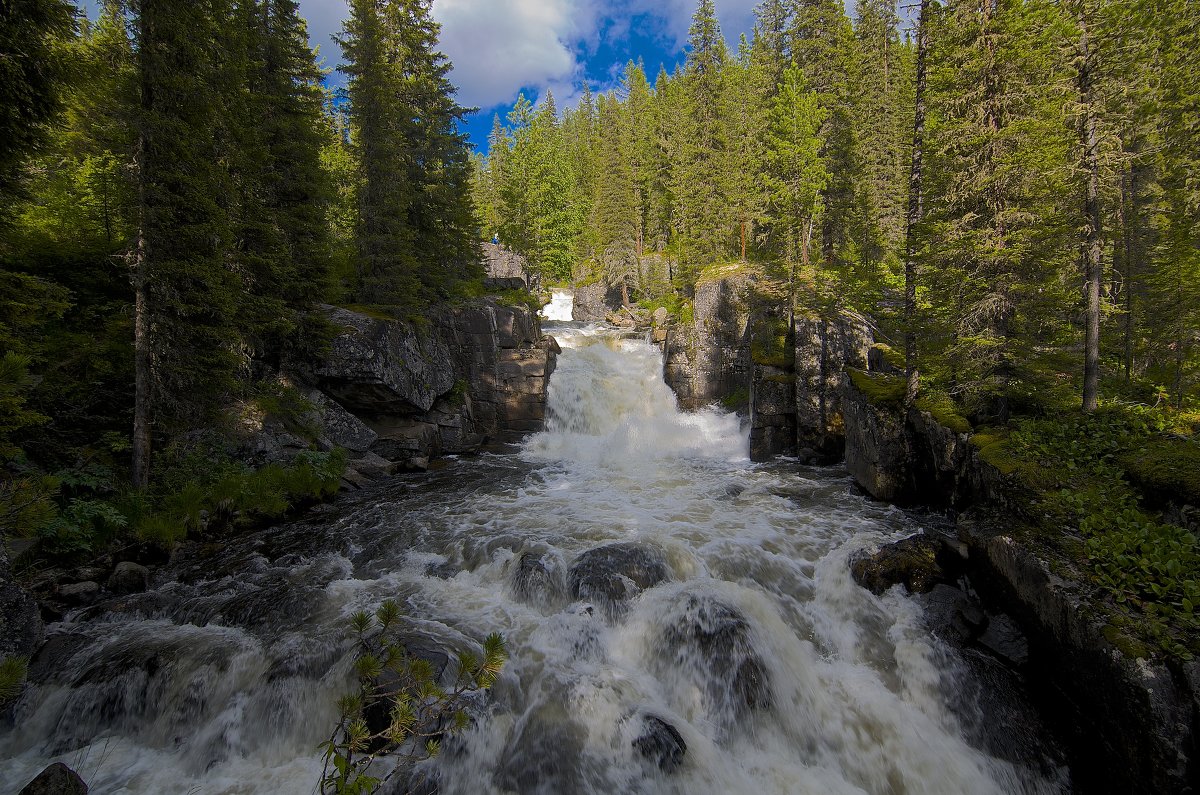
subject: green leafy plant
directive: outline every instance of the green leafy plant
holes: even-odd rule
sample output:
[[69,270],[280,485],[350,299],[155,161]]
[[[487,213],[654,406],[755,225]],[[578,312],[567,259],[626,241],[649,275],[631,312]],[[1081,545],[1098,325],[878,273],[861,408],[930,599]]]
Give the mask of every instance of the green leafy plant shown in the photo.
[[499,634],[487,636],[480,655],[465,651],[458,652],[452,683],[445,686],[429,661],[409,654],[399,636],[400,611],[395,601],[384,601],[373,616],[365,612],[355,613],[349,621],[357,643],[356,671],[358,690],[339,699],[340,719],[329,740],[322,744],[324,763],[319,789],[322,795],[357,795],[377,792],[385,782],[418,762],[438,755],[444,737],[463,731],[471,721],[465,709],[472,695],[493,687],[508,656]]

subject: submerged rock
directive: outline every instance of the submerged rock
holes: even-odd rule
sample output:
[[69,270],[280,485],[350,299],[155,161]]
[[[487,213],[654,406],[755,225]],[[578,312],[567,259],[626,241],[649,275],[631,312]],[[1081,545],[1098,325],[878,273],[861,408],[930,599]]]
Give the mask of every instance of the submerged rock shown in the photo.
[[948,549],[943,541],[935,537],[918,534],[883,546],[877,552],[856,558],[851,564],[851,572],[854,579],[859,585],[879,595],[895,585],[903,584],[910,593],[929,593],[937,584],[953,581],[956,565],[955,554]]
[[740,610],[711,596],[691,594],[686,597],[680,612],[667,627],[663,636],[664,655],[661,661],[676,670],[690,673],[705,690],[709,698],[713,718],[719,723],[727,723],[745,716],[750,711],[771,708],[773,700],[769,676],[765,664],[755,648],[750,623]]
[[521,555],[516,566],[512,579],[512,589],[515,596],[522,601],[544,609],[554,609],[564,603],[566,589],[560,563],[554,556],[548,553],[538,553],[528,552]]
[[586,728],[568,715],[565,705],[559,701],[548,701],[531,709],[514,728],[501,758],[502,762],[494,775],[494,783],[503,790],[528,795],[554,795],[587,791],[585,771],[580,768],[587,735]]
[[76,772],[61,762],[50,765],[20,791],[19,795],[88,795],[88,786]]
[[633,543],[615,543],[586,551],[579,556],[568,572],[571,595],[577,599],[593,600],[607,608],[618,609],[620,605],[644,591],[670,579],[670,573],[661,551],[649,546]]
[[644,758],[666,773],[671,773],[677,770],[681,765],[687,750],[686,743],[676,728],[662,719],[652,715],[648,715],[643,718],[643,731],[632,743],[633,748]]

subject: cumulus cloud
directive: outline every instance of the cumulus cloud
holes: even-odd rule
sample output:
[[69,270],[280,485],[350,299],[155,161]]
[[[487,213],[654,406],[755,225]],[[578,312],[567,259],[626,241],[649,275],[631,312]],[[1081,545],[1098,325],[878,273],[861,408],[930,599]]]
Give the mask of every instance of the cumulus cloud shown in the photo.
[[582,69],[581,55],[584,44],[595,36],[600,13],[599,3],[592,0],[434,0],[433,17],[442,24],[441,47],[455,67],[450,77],[459,88],[459,101],[465,105],[486,108],[511,102],[522,87],[542,88],[548,85],[570,83]]

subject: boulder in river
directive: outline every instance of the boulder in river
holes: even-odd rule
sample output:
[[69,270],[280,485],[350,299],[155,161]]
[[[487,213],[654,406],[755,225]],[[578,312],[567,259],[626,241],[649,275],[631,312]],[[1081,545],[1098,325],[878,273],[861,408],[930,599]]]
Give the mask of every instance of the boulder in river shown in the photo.
[[564,603],[566,590],[561,565],[556,557],[548,553],[525,552],[518,560],[512,578],[512,589],[515,596],[522,601],[544,609],[555,609]]
[[122,595],[143,592],[147,590],[149,579],[149,570],[144,566],[132,561],[123,561],[118,563],[113,572],[108,579],[107,584],[108,589],[114,593]]
[[670,579],[670,573],[661,551],[646,545],[628,542],[620,542],[588,550],[579,556],[568,572],[571,594],[576,599],[592,600],[614,612],[619,611],[620,605],[646,590]]
[[707,594],[691,594],[686,596],[679,612],[669,618],[662,640],[663,654],[662,662],[675,670],[687,674],[707,692],[712,719],[719,723],[729,723],[742,717],[750,711],[769,708],[772,703],[770,679],[766,666],[755,647],[750,622],[739,609]]
[[919,534],[882,546],[877,552],[860,556],[851,563],[851,574],[859,585],[879,595],[895,585],[903,584],[910,593],[929,593],[937,584],[953,581],[956,562],[955,555],[941,539],[924,534]]
[[19,795],[87,795],[88,787],[79,775],[66,765],[60,762],[56,762],[47,767],[21,790]]
[[681,765],[687,750],[686,742],[676,728],[664,720],[650,714],[643,718],[643,730],[632,743],[633,748],[645,759],[655,765],[665,773],[671,773],[677,770]]

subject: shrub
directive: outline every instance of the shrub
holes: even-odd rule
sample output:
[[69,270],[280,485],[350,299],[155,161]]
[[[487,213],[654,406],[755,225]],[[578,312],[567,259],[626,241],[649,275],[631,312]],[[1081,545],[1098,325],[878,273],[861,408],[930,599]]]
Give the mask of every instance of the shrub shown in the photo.
[[[452,685],[443,688],[429,661],[409,655],[398,635],[400,612],[395,602],[385,601],[372,616],[362,611],[351,617],[351,627],[356,636],[357,656],[355,663],[358,690],[339,699],[341,717],[329,740],[323,744],[324,763],[319,789],[322,795],[377,792],[384,782],[406,766],[438,754],[443,736],[462,731],[470,722],[465,709],[472,694],[492,688],[508,656],[502,638],[494,633],[483,642],[482,655],[460,650]],[[388,765],[387,772],[380,773],[377,762]],[[386,716],[386,721],[372,720],[372,716]]]

